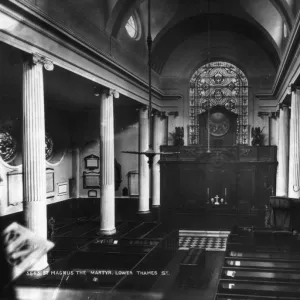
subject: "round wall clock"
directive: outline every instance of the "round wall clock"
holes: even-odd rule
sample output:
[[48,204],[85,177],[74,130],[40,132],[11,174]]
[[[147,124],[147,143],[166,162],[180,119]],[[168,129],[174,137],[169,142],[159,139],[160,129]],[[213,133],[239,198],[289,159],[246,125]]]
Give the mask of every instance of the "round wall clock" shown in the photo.
[[210,132],[212,136],[219,137],[223,136],[227,134],[230,128],[230,122],[227,116],[220,112],[215,112],[210,115],[210,123],[209,121],[210,127]]

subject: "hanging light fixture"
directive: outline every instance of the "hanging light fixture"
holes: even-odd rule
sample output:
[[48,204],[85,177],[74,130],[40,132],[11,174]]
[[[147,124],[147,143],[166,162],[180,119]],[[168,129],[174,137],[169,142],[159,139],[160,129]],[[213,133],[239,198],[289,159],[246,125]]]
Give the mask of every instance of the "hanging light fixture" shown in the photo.
[[148,34],[147,38],[148,58],[148,85],[149,107],[148,111],[149,129],[149,146],[148,150],[144,151],[122,151],[122,153],[127,153],[131,154],[144,155],[148,158],[148,162],[149,168],[152,168],[154,156],[156,155],[164,154],[169,155],[180,153],[178,152],[166,152],[168,153],[162,152],[155,152],[153,148],[152,141],[152,133],[151,135],[152,129],[152,95],[152,71],[151,67],[152,63],[151,57],[152,58],[151,54],[152,48],[151,24],[151,2],[152,1],[148,0]]

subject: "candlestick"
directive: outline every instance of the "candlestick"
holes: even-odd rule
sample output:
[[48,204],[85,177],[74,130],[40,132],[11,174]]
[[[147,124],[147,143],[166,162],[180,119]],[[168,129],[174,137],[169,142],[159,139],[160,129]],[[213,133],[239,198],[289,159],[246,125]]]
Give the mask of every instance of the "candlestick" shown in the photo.
[[207,203],[209,203],[209,188],[207,188]]

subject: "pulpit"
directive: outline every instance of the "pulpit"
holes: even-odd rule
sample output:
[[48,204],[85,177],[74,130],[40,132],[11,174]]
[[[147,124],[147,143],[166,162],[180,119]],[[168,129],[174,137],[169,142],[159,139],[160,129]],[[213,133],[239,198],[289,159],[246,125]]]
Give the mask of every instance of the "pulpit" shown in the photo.
[[296,227],[298,227],[293,217],[294,216],[294,212],[299,212],[300,204],[300,199],[296,199],[292,198],[276,196],[272,196],[271,198],[270,196],[270,211],[271,209],[270,218],[270,224],[272,228],[283,230],[290,230]]

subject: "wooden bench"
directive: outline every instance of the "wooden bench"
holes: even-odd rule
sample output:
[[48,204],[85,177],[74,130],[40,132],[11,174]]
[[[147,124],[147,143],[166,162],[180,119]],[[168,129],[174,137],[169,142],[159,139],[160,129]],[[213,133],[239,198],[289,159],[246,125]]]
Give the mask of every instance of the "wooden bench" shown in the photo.
[[199,283],[202,271],[205,266],[205,249],[190,248],[187,253],[183,259],[180,264],[179,276],[180,284],[181,287],[196,287]]

